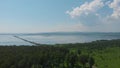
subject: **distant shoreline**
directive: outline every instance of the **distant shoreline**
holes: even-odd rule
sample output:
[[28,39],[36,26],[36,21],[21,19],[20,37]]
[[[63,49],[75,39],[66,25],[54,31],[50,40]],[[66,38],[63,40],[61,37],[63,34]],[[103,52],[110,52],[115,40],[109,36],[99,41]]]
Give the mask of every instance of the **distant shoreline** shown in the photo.
[[49,34],[74,34],[79,33],[77,34],[81,33],[84,34],[89,33],[93,34],[91,33],[96,33],[100,34],[105,33],[105,34],[112,33],[120,33],[120,32],[37,32],[39,33],[35,32],[37,33],[0,33],[0,35],[36,35],[40,34],[38,35]]

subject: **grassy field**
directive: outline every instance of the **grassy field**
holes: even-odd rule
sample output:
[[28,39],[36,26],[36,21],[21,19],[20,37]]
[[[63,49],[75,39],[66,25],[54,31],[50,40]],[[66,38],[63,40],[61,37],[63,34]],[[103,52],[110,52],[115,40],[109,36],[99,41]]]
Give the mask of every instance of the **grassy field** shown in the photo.
[[119,68],[120,66],[120,55],[119,51],[120,53],[120,48],[118,47],[114,47],[112,48],[108,48],[101,51],[97,51],[92,53],[92,55],[95,59],[97,67],[100,68]]
[[0,68],[120,68],[120,40],[108,40],[110,41],[104,40],[99,40],[101,41],[96,41],[89,43],[85,43],[67,44],[63,44],[49,45],[45,45],[27,46],[0,46]]

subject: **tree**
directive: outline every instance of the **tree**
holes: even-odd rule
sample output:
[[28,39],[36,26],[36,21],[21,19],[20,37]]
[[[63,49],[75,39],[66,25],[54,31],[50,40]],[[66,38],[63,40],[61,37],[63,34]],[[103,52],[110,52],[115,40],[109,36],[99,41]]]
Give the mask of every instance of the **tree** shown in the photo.
[[95,61],[93,57],[91,57],[90,56],[89,61],[90,68],[92,68],[92,67],[95,63]]
[[86,55],[81,55],[80,58],[80,62],[83,66],[83,68],[85,68],[85,66],[88,61],[88,56]]

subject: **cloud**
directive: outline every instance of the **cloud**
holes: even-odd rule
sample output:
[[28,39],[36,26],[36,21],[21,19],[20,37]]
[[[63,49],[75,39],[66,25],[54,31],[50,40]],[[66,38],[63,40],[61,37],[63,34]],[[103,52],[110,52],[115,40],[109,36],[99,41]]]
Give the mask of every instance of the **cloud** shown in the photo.
[[113,2],[109,4],[109,7],[113,9],[113,14],[112,12],[111,17],[116,18],[120,18],[120,0],[114,0]]
[[[77,21],[81,21],[81,25],[82,24],[79,28],[79,26],[76,27],[82,31],[81,29],[86,32],[86,31],[89,32],[120,32],[119,28],[120,30],[119,24],[120,26],[120,0],[107,0],[109,1],[101,0],[94,0],[90,2],[85,2],[85,3],[75,8],[71,11],[68,11],[65,13],[69,14],[72,18],[76,18],[80,19]],[[106,14],[103,13],[106,12]],[[81,27],[82,25],[82,29]]]
[[93,0],[93,1],[89,3],[87,2],[86,2],[78,7],[75,8],[71,11],[66,11],[67,15],[68,14],[73,18],[79,16],[81,16],[83,14],[87,15],[91,13],[93,13],[100,9],[100,8],[104,6],[104,2],[103,4],[102,0]]

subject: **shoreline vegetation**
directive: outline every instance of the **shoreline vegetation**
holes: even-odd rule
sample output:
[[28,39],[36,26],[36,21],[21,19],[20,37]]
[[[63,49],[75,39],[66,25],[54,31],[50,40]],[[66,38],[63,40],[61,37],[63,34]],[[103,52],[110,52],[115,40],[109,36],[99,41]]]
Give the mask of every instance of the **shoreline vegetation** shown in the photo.
[[[116,39],[118,40],[99,40],[87,43],[79,43],[71,44],[73,43],[67,44],[57,44],[53,45],[37,44],[30,46],[24,45],[18,46],[12,45],[14,46],[0,46],[0,68],[120,68],[120,39]],[[34,43],[35,42],[28,41],[19,37],[15,36],[13,37],[15,37],[25,41],[28,42]]]

